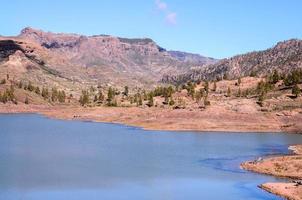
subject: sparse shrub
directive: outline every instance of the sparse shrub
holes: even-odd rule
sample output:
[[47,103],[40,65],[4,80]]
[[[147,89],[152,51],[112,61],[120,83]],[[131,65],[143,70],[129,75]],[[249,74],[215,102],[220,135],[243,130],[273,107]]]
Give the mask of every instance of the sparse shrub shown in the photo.
[[2,84],[6,84],[6,79],[2,79],[0,83]]

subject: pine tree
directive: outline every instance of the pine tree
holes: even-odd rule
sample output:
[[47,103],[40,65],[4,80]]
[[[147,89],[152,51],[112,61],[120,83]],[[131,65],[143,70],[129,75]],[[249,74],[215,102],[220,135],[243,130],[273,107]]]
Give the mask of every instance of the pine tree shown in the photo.
[[44,99],[48,99],[49,95],[48,89],[43,87],[42,92],[42,94],[41,94]]
[[128,86],[125,86],[124,89],[123,95],[128,96],[129,92],[129,90]]
[[105,97],[101,90],[99,90],[98,99],[101,103],[103,103],[105,98]]
[[27,96],[26,97],[24,103],[27,104],[29,104],[29,100]]
[[79,101],[82,106],[83,106],[89,103],[89,92],[87,90],[83,90],[82,92],[82,96],[81,94]]
[[231,91],[230,87],[228,87],[227,92],[227,97],[231,97]]
[[209,82],[207,80],[204,84],[204,89],[207,94],[209,93]]
[[35,93],[39,95],[40,95],[40,88],[37,86],[35,90]]
[[217,89],[217,85],[215,80],[214,82],[213,90],[215,93]]
[[154,106],[154,101],[153,97],[154,99],[154,95],[151,91],[148,96],[148,104],[146,104],[150,107]]
[[58,90],[56,88],[52,88],[51,100],[54,102],[58,100]]
[[239,87],[241,84],[241,77],[239,77],[237,82],[238,82]]
[[258,102],[257,102],[262,108],[265,98],[265,93],[263,90],[258,97]]
[[297,84],[295,84],[292,89],[292,94],[296,96],[294,97],[298,97],[300,95],[301,91]]
[[110,103],[113,99],[115,95],[115,93],[113,89],[111,88],[113,87],[109,87],[107,95],[107,101]]

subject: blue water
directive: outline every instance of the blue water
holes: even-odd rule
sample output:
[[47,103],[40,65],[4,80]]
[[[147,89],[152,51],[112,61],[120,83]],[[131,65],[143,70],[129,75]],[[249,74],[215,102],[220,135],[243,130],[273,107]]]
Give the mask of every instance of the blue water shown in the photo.
[[279,199],[279,198],[263,191],[256,186],[262,182],[277,181],[273,177],[256,174],[244,171],[238,167],[241,162],[264,155],[287,153],[287,146],[291,144],[302,143],[302,136],[288,134],[230,133],[146,131],[139,128],[103,123],[55,120],[34,114],[10,114],[8,115],[0,115],[0,200],[64,200],[68,199],[83,200],[122,200],[126,199],[137,200],[162,200],[172,199],[179,200],[209,200],[213,199],[234,200],[242,199],[246,200]]

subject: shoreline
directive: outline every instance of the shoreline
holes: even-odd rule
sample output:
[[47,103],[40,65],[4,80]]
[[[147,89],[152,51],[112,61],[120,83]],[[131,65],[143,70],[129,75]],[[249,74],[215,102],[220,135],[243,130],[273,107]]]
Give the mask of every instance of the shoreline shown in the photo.
[[55,106],[33,105],[16,105],[8,104],[6,105],[0,105],[0,113],[34,113],[41,114],[54,119],[75,120],[120,124],[137,127],[147,130],[176,131],[182,131],[217,132],[225,132],[242,133],[246,132],[261,133],[302,133],[302,123],[300,126],[299,121],[302,120],[302,115],[301,111],[295,113],[290,116],[278,113],[243,113],[226,110],[217,111],[217,109],[209,107],[207,110],[197,110],[182,109],[178,110],[158,108],[117,107],[101,107],[85,108],[77,106]]
[[268,192],[282,197],[291,200],[302,200],[302,145],[293,145],[288,148],[292,153],[285,155],[273,156],[275,157],[259,158],[258,160],[250,161],[245,162],[241,164],[241,168],[255,173],[259,173],[276,177],[277,178],[283,178],[285,182],[281,182],[265,183],[258,186],[258,187]]

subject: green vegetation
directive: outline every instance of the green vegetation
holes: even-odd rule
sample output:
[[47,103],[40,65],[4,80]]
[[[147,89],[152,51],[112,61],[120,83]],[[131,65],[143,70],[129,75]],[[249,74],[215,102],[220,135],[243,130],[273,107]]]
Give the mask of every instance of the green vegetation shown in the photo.
[[0,92],[0,102],[5,103],[9,102],[10,101],[16,104],[17,104],[17,103],[14,92],[14,86],[13,88],[12,84],[10,88],[5,90],[2,95]]
[[292,89],[292,94],[296,96],[294,97],[298,97],[300,95],[301,91],[297,84],[295,84]]
[[89,102],[89,92],[86,90],[82,90],[82,95],[80,97],[79,101],[82,106],[84,106],[88,104]]
[[273,74],[270,75],[268,79],[270,81],[267,81],[271,84],[275,84],[280,80],[280,76],[277,70],[274,70]]
[[129,90],[128,86],[125,86],[124,89],[123,95],[126,96],[130,95],[129,94]]
[[150,92],[148,96],[148,101],[147,105],[150,107],[153,107],[154,105],[154,96],[153,92]]
[[285,85],[288,86],[292,86],[297,84],[302,83],[302,70],[295,70],[293,71],[286,76],[285,75],[284,81],[283,79]]

